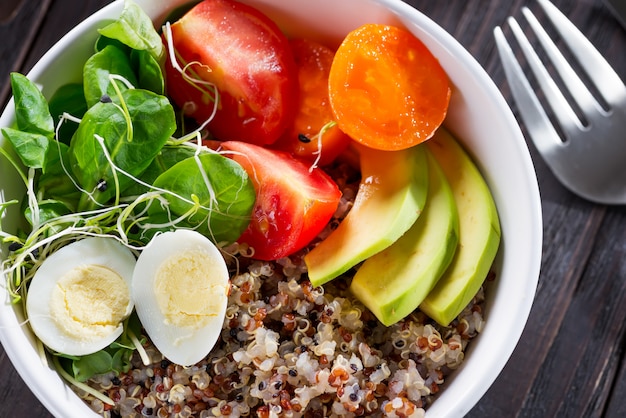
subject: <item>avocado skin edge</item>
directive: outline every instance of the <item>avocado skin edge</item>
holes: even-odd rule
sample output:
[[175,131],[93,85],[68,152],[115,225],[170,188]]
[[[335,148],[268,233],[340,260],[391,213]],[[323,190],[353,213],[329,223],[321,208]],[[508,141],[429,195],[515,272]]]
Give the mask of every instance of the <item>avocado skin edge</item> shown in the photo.
[[501,230],[496,206],[490,191],[483,177],[471,158],[457,141],[447,130],[440,128],[435,135],[428,143],[428,148],[436,157],[448,179],[455,196],[459,213],[459,247],[449,267],[433,289],[419,307],[423,312],[443,326],[448,326],[471,301],[481,287],[491,268],[499,247],[501,238]]
[[458,240],[459,220],[455,200],[444,173],[431,153],[427,151],[429,171],[428,197],[423,212],[410,229],[391,246],[365,261],[358,270],[351,283],[350,289],[360,301],[366,305],[384,325],[389,326],[401,320],[415,310],[436,284],[450,263],[456,251]]

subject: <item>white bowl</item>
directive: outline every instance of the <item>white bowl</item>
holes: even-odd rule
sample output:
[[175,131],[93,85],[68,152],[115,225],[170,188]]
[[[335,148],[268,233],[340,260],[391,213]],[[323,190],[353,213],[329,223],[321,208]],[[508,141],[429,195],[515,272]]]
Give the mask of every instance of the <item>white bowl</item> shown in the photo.
[[[532,161],[520,130],[508,106],[495,85],[473,57],[449,34],[423,14],[399,0],[246,0],[274,18],[288,34],[313,37],[336,45],[347,32],[367,22],[399,24],[405,26],[424,42],[439,59],[454,86],[446,126],[456,134],[473,156],[491,188],[499,213],[502,229],[502,240],[495,266],[497,280],[487,293],[485,329],[472,341],[464,363],[448,380],[435,401],[427,410],[427,417],[460,417],[467,413],[484,394],[506,364],[520,337],[530,311],[538,279],[542,244],[542,224],[539,192]],[[66,418],[96,416],[72,391],[53,370],[43,365],[35,348],[34,337],[23,323],[24,318],[18,306],[11,305],[5,296],[5,303],[0,304],[0,341],[18,372],[37,397],[55,416]],[[49,50],[27,76],[40,85],[48,98],[61,84],[79,80],[82,64],[92,50],[97,28],[103,26],[103,21],[116,18],[123,8],[123,1],[115,1],[78,25]],[[7,162],[0,157],[0,198],[4,201],[22,196],[21,182]],[[136,0],[159,26],[170,11],[188,0]],[[14,119],[14,107],[11,101],[0,118],[0,127],[12,126]],[[18,213],[8,213],[2,225],[15,225]]]

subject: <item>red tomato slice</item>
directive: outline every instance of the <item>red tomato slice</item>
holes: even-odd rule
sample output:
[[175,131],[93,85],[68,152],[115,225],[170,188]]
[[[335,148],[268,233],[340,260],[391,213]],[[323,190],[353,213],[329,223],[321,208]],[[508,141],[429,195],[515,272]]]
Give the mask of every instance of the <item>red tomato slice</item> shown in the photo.
[[299,91],[299,98],[296,115],[292,123],[278,140],[273,147],[289,152],[298,157],[312,163],[318,160],[318,165],[323,166],[329,164],[348,147],[351,139],[335,125],[329,129],[324,129],[327,124],[334,121],[334,116],[331,109],[328,94],[328,77],[334,56],[334,52],[329,48],[314,41],[303,39],[293,39],[290,43],[298,71]]
[[329,93],[331,105],[340,129],[356,140],[369,147],[385,150],[397,150],[407,148],[429,139],[446,117],[451,92],[447,75],[437,60],[422,42],[407,30],[391,26],[376,24],[367,24],[348,34],[336,52],[329,76]]
[[249,226],[237,242],[248,244],[255,249],[254,258],[265,260],[274,260],[291,254],[307,245],[319,234],[329,221],[337,208],[341,195],[337,185],[324,171],[318,168],[309,172],[309,166],[286,152],[278,151],[239,141],[227,141],[222,144],[222,149],[233,152],[227,155],[242,165],[252,180],[256,190],[256,201]]
[[[171,26],[172,40],[180,66],[195,62],[189,69],[191,75],[214,84],[219,92],[219,107],[208,127],[214,136],[222,140],[240,140],[260,144],[271,144],[282,134],[292,119],[297,97],[297,78],[295,65],[288,41],[275,23],[255,8],[232,0],[205,0],[194,7]],[[206,92],[207,87],[187,82],[168,60],[166,71],[167,92],[174,102],[200,123],[211,118],[214,107],[211,95]]]

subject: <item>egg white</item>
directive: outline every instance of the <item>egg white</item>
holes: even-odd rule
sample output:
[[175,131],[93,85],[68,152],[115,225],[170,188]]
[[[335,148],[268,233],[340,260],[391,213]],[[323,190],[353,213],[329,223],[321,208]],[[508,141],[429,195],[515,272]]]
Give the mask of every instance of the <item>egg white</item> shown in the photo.
[[[105,348],[124,332],[122,322],[102,325],[99,321],[100,316],[96,311],[102,304],[103,300],[94,300],[87,306],[81,307],[81,318],[92,315],[95,322],[88,322],[92,319],[87,317],[87,322],[76,321],[79,327],[84,327],[85,332],[80,335],[67,331],[68,324],[59,323],[59,316],[53,313],[53,304],[66,302],[53,301],[54,295],[59,295],[59,283],[75,269],[82,269],[91,266],[111,271],[118,276],[112,283],[116,288],[100,289],[105,292],[119,292],[128,297],[125,306],[114,307],[119,312],[123,312],[121,320],[129,316],[133,309],[131,293],[131,282],[136,260],[132,252],[122,244],[113,238],[89,237],[74,242],[63,247],[46,258],[36,272],[29,286],[26,303],[26,310],[30,326],[37,337],[50,349],[59,353],[78,356],[90,354]],[[68,308],[70,318],[76,312]]]
[[188,366],[199,362],[210,352],[219,338],[224,320],[228,300],[229,276],[226,264],[218,248],[206,237],[196,231],[180,229],[155,236],[138,258],[133,278],[132,292],[136,311],[146,332],[158,350],[169,360],[179,365]]

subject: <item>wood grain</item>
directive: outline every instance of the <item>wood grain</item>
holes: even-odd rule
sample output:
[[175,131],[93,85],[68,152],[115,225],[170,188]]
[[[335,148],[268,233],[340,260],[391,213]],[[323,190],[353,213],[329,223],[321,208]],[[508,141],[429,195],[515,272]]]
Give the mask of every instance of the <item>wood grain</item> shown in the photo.
[[[544,226],[543,261],[536,298],[522,338],[507,365],[490,389],[470,413],[469,417],[626,417],[626,270],[626,208],[596,205],[576,197],[560,185],[529,141],[529,148],[534,161],[542,196]],[[71,0],[25,0],[13,21],[0,23],[0,37],[11,46],[0,48],[0,103],[5,104],[9,94],[6,81],[9,70],[27,71],[51,45],[80,20],[109,1],[93,0],[78,2]],[[492,30],[497,25],[503,25],[506,34],[506,18],[511,15],[521,20],[521,7],[526,5],[540,16],[538,5],[534,1],[518,0],[406,0],[439,24],[463,44],[491,76],[517,115],[517,109],[513,101],[495,50]],[[554,0],[555,4],[585,33],[613,66],[621,77],[626,80],[626,33],[600,0]],[[0,416],[46,417],[50,416],[25,386],[4,354],[0,350],[0,366],[4,377],[0,382]]]
[[29,51],[35,44],[39,45],[41,43],[37,34],[42,24],[52,0],[32,1],[23,0],[17,7],[10,12],[11,19],[0,22],[0,38],[5,45],[11,45],[0,50],[0,102],[3,108],[10,94],[10,85],[8,76],[10,72],[15,71],[24,72],[24,63]]

